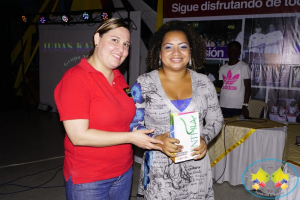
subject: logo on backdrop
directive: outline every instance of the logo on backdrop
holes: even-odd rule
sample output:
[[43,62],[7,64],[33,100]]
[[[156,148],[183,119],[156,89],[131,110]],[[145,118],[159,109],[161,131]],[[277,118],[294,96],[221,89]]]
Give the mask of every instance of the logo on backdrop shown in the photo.
[[[273,199],[276,197],[282,197],[287,195],[291,193],[297,186],[299,181],[298,174],[294,167],[290,164],[280,160],[274,159],[265,159],[253,163],[247,167],[243,174],[242,179],[243,184],[247,191],[252,194],[258,197],[268,199]],[[297,177],[297,182],[293,187],[289,187],[291,177]]]
[[42,52],[46,53],[47,52],[70,52],[74,51],[81,52],[88,52],[93,49],[93,47],[90,43],[86,42],[65,42],[45,42],[44,44],[43,42],[43,47]]

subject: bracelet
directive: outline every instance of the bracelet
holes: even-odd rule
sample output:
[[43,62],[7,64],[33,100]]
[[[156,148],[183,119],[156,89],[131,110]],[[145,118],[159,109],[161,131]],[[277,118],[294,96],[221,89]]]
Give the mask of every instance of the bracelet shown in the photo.
[[241,105],[248,107],[248,103],[244,103]]

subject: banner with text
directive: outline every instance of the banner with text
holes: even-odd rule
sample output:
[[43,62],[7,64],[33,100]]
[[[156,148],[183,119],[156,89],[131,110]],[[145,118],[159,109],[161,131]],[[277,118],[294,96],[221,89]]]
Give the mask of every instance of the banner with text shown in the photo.
[[283,13],[292,13],[299,12],[300,0],[241,0],[237,1],[227,0],[211,0],[207,1],[191,0],[171,0],[163,0],[163,18],[177,18],[213,16],[238,15],[253,15],[260,14]]

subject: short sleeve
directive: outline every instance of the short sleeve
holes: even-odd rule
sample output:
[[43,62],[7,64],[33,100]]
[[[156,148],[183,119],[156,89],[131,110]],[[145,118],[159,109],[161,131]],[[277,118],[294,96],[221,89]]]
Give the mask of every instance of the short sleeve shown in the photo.
[[250,79],[251,75],[251,73],[249,65],[246,63],[245,62],[242,68],[242,78],[245,79]]
[[223,67],[221,67],[219,71],[219,80],[223,80],[222,71],[223,71]]
[[90,93],[91,87],[88,79],[81,75],[77,73],[70,73],[66,72],[62,79],[57,86],[54,93],[55,101],[60,117],[60,121],[75,119],[89,119],[90,107],[91,97]]
[[249,40],[252,40],[253,38],[253,33],[249,38]]

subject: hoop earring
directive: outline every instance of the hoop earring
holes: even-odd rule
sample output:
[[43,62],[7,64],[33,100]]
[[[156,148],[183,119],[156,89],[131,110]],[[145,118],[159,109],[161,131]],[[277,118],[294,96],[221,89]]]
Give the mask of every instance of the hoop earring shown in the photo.
[[190,58],[189,62],[189,66],[192,66],[192,59]]
[[159,58],[159,62],[158,63],[160,67],[161,65],[161,58]]

